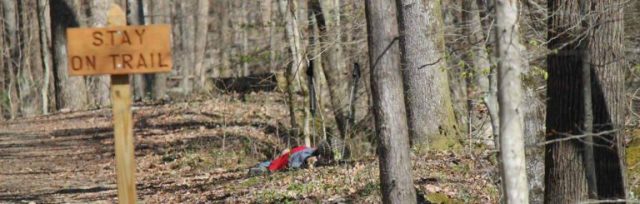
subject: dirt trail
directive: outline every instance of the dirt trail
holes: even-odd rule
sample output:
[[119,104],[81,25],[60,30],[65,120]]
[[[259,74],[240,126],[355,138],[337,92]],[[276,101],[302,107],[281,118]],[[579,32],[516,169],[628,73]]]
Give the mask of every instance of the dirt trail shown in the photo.
[[[0,127],[0,182],[0,201],[13,202],[27,202],[32,201],[61,202],[107,200],[115,195],[115,180],[110,177],[113,171],[111,146],[110,146],[112,134],[105,132],[107,121],[106,117],[93,117],[95,113],[103,115],[105,111],[90,113],[71,114],[62,116],[55,116],[50,119],[37,119],[11,122]],[[73,126],[77,126],[87,124],[91,129],[77,129]],[[53,121],[63,121],[58,123]]]
[[[117,202],[114,167],[113,138],[110,109],[94,111],[60,114],[43,117],[0,123],[0,203],[27,203],[31,201],[38,203],[92,202],[107,203]],[[273,148],[275,152],[280,146],[276,137],[266,135],[276,133],[277,123],[271,116],[279,117],[278,107],[270,108],[260,104],[219,100],[194,103],[134,108],[135,132],[138,190],[140,201],[161,201],[164,197],[163,193],[175,193],[181,190],[186,190],[198,180],[214,182],[210,177],[241,177],[245,168],[242,164],[234,164],[236,168],[220,169],[221,165],[206,165],[208,168],[191,168],[186,152],[194,152],[203,147],[216,147],[224,139],[228,148],[238,148],[237,144],[248,140],[256,151]],[[256,160],[269,156],[255,154]],[[255,160],[246,160],[247,165]],[[198,167],[206,166],[200,163]]]

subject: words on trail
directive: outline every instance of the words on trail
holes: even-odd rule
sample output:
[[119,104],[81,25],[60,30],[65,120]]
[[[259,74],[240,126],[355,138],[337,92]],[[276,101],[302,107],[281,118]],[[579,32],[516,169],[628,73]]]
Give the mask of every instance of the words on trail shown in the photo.
[[172,63],[171,58],[170,25],[150,25],[148,26],[121,26],[102,28],[73,28],[67,29],[67,50],[69,74],[73,76],[88,75],[111,74],[125,74],[146,73],[167,72],[171,71]]

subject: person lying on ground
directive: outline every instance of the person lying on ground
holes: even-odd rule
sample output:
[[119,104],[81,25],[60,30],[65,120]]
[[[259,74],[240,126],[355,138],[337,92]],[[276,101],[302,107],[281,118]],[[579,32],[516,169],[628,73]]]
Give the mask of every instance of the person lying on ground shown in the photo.
[[266,161],[259,164],[255,167],[250,169],[249,175],[255,175],[259,174],[279,171],[287,169],[314,168],[315,163],[321,160],[331,159],[327,154],[331,152],[325,146],[327,145],[320,145],[319,148],[315,148],[304,146],[298,146],[290,150],[287,149],[280,155],[275,159],[270,161]]

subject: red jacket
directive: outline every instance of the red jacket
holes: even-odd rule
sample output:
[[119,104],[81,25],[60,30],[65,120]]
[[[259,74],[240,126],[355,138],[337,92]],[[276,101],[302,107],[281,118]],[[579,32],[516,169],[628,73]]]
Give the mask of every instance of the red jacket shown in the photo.
[[306,149],[304,148],[308,148],[304,146],[297,146],[290,151],[280,156],[272,161],[268,168],[272,172],[280,170],[285,169],[288,165],[289,156],[294,153]]

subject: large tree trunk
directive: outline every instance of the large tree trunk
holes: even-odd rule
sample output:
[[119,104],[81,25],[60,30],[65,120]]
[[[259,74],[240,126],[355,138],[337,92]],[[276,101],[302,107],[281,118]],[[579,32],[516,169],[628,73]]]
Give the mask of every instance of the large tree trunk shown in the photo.
[[188,96],[192,91],[193,86],[191,81],[194,74],[194,47],[195,43],[193,40],[195,37],[195,21],[193,12],[195,8],[194,2],[190,1],[182,1],[178,4],[180,8],[176,8],[180,11],[177,16],[179,16],[178,25],[180,34],[178,38],[173,39],[180,42],[180,49],[179,54],[184,57],[180,62],[181,67],[180,68],[183,77],[180,84],[181,89],[184,96]]
[[[329,89],[329,92],[337,126],[343,138],[347,135],[346,129],[346,125],[348,121],[349,109],[349,77],[351,73],[343,58],[343,54],[341,40],[339,22],[333,22],[333,27],[330,27],[327,22],[329,18],[325,18],[321,4],[319,0],[310,0],[312,2],[309,8],[315,15],[320,37],[320,45],[324,48],[322,54],[322,65]],[[338,11],[339,5],[336,5],[336,8],[329,9],[336,11],[333,15],[340,15],[339,10]]]
[[402,83],[402,74],[400,68],[400,53],[397,38],[398,34],[397,23],[394,17],[396,13],[393,0],[366,0],[365,5],[367,23],[371,80],[373,95],[373,106],[375,119],[376,133],[379,139],[379,145],[378,150],[380,167],[380,180],[383,203],[416,203],[416,196],[413,184],[412,173],[409,152],[409,142],[407,121]]
[[194,54],[195,71],[197,78],[197,88],[201,91],[205,91],[206,85],[206,72],[207,68],[204,63],[206,55],[207,35],[208,31],[209,17],[209,0],[198,0],[197,13],[195,27],[195,36],[194,43],[195,41]]
[[62,0],[58,1],[51,1],[51,9],[50,13],[52,21],[52,46],[54,49],[53,54],[54,68],[56,75],[56,102],[58,110],[82,110],[86,108],[87,100],[87,88],[86,88],[83,77],[69,77],[67,67],[67,61],[66,44],[67,40],[66,35],[66,29],[70,27],[76,27],[79,25],[74,6],[74,0]]
[[[402,61],[406,102],[411,141],[413,145],[432,143],[434,148],[443,149],[449,148],[449,144],[455,144],[457,135],[456,127],[457,127],[449,90],[449,86],[444,55],[444,42],[442,18],[440,14],[440,5],[438,1],[430,1],[424,6],[421,0],[398,0],[396,3],[398,14],[400,33],[400,48],[402,52]],[[431,120],[436,117],[439,120]]]
[[[149,20],[146,22],[157,24],[166,24],[171,22],[171,16],[170,2],[164,1],[157,1],[145,0],[144,5],[148,6],[149,16]],[[147,88],[146,86],[147,91],[151,93],[151,97],[155,100],[166,100],[168,97],[166,93],[167,89],[167,74],[161,73],[151,74],[145,77]],[[176,54],[174,51],[174,57]]]
[[[90,81],[89,86],[92,99],[94,105],[98,107],[104,107],[110,105],[110,76],[93,76],[91,77],[87,77],[88,81]],[[90,24],[91,27],[105,27],[107,23],[107,13],[110,7],[113,2],[112,0],[95,0],[91,2],[90,7],[91,11]]]
[[[623,28],[623,10],[619,0],[591,0],[585,16],[581,16],[579,2],[568,0],[550,0],[549,5],[550,20],[549,25],[549,48],[558,52],[549,55],[547,60],[549,73],[548,85],[547,120],[547,142],[545,160],[545,203],[575,203],[589,199],[584,156],[585,143],[580,139],[568,139],[572,135],[580,135],[583,131],[581,126],[584,120],[583,105],[583,93],[581,76],[584,58],[580,50],[582,46],[588,47],[590,61],[584,63],[590,63],[593,118],[593,132],[598,136],[593,138],[596,174],[597,194],[598,199],[625,199],[624,167],[622,161],[623,156],[622,133],[624,110],[624,98],[623,67],[624,63]],[[586,18],[592,27],[588,27],[588,33],[582,33],[585,29],[580,26],[582,18]],[[579,40],[581,36],[586,36],[588,40]],[[588,45],[579,44],[588,41]],[[559,139],[566,139],[565,141],[555,141]]]
[[[626,110],[624,71],[626,65],[624,57],[624,14],[623,10],[625,6],[620,0],[591,0],[596,3],[590,12],[594,14],[590,20],[592,25],[597,25],[589,41],[589,49],[592,71],[595,76],[592,76],[592,100],[594,120],[593,129],[594,133],[615,130],[615,132],[602,137],[594,138],[595,145],[594,150],[597,182],[598,198],[605,199],[626,198],[626,186],[624,160],[625,151],[624,146],[624,121]],[[600,146],[596,144],[608,145],[609,147]]]
[[43,73],[40,49],[38,26],[38,22],[31,20],[37,18],[36,8],[37,4],[36,0],[24,0],[18,1],[18,26],[19,38],[14,40],[18,43],[19,55],[11,57],[15,60],[18,60],[19,64],[16,68],[18,94],[20,102],[19,105],[20,115],[24,117],[30,117],[38,115],[42,113],[41,104],[40,89],[42,89],[42,79]]
[[[144,7],[142,0],[126,0],[127,20],[128,25],[144,25],[145,23],[143,5]],[[146,74],[135,74],[130,77],[134,80],[132,84],[133,86],[134,100],[139,101],[137,100],[142,100],[147,97],[148,92],[150,91],[150,87],[146,87],[148,83],[146,80],[152,78]]]
[[518,13],[517,6],[517,1],[507,0],[498,0],[496,4],[496,40],[498,67],[498,98],[500,109],[499,113],[500,117],[500,152],[502,163],[502,169],[503,187],[506,203],[529,203],[524,144],[524,113],[521,111],[523,107],[523,91],[521,77],[522,71],[525,66],[525,62],[522,55],[524,48],[520,43],[517,20]]

